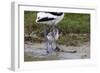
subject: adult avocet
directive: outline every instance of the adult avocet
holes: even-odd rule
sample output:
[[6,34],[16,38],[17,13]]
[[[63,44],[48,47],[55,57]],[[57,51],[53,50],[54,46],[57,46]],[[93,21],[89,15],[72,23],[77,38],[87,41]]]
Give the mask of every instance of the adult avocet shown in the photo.
[[37,16],[36,22],[39,23],[50,25],[55,25],[59,23],[63,18],[64,17],[64,13],[60,12],[39,12],[38,11]]

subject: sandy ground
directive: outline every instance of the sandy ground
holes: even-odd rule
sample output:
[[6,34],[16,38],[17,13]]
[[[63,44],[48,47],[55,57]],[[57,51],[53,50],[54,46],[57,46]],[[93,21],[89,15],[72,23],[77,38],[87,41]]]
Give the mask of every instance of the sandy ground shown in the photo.
[[[44,49],[45,44],[43,43],[34,43],[34,44],[27,42],[29,43],[25,43],[24,46],[24,61],[35,61],[50,60],[57,60],[72,59],[85,59],[90,58],[90,44],[91,43],[87,42],[79,46],[71,46],[59,45],[60,49],[64,50],[62,51],[64,52],[59,51],[61,52],[55,52],[55,51],[49,54],[47,54],[46,49],[45,47]],[[77,51],[73,53],[70,52],[73,51]]]

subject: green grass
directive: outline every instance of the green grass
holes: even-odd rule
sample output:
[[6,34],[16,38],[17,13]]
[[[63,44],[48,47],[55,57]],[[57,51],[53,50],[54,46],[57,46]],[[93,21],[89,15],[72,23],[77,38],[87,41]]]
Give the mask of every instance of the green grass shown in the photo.
[[60,30],[65,32],[66,33],[89,33],[90,31],[90,15],[88,14],[79,14],[71,13],[67,13],[64,15],[64,19],[59,23],[59,26]]

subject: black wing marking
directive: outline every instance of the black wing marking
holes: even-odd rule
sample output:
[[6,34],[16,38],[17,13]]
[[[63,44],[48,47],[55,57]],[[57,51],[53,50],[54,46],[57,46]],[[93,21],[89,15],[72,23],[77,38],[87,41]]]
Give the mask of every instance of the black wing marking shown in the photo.
[[38,20],[38,22],[47,21],[54,20],[56,18],[52,18],[44,17],[46,18],[42,18]]

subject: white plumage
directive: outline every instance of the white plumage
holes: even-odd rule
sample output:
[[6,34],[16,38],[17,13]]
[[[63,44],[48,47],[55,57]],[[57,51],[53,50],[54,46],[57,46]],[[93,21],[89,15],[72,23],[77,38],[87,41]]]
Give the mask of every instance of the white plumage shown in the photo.
[[63,18],[64,17],[64,13],[58,12],[39,12],[38,11],[37,16],[36,22],[39,23],[50,25],[55,25],[60,22]]

